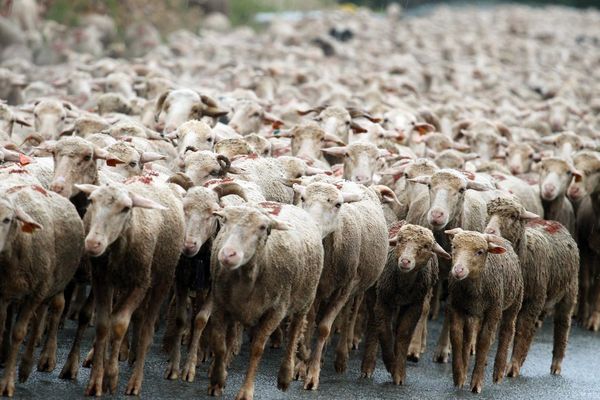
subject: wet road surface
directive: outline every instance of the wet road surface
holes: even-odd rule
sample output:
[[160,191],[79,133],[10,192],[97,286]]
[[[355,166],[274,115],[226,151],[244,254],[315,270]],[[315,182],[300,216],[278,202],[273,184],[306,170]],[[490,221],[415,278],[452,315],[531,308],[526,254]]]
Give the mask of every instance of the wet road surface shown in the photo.
[[[276,389],[276,381],[279,363],[283,354],[283,349],[266,349],[256,380],[255,399],[386,399],[407,398],[430,399],[527,399],[600,399],[600,335],[585,331],[577,326],[573,328],[561,376],[553,376],[549,373],[552,354],[552,320],[548,319],[537,336],[518,379],[506,379],[502,384],[493,385],[491,379],[493,356],[489,356],[484,391],[477,397],[466,389],[461,390],[453,388],[450,364],[436,364],[431,361],[435,342],[441,326],[440,321],[430,323],[427,351],[419,363],[407,363],[407,385],[400,387],[391,384],[391,379],[379,358],[373,380],[364,380],[359,378],[362,349],[351,352],[348,372],[342,375],[336,374],[333,367],[334,347],[329,345],[321,377],[320,389],[316,392],[304,391],[301,382],[293,382],[286,394]],[[75,328],[75,322],[68,321],[59,338],[58,366],[53,373],[42,373],[34,371],[26,384],[17,384],[16,399],[81,399],[91,370],[80,368],[78,380],[74,382],[59,380],[58,375],[66,358]],[[158,399],[211,398],[206,395],[208,382],[207,375],[208,364],[202,364],[198,369],[195,382],[168,381],[163,378],[167,363],[166,355],[159,350],[163,331],[159,331],[146,362],[145,377],[141,398]],[[247,342],[241,353],[234,361],[229,372],[223,399],[234,398],[242,382],[249,355]],[[119,394],[107,398],[126,398],[122,395],[131,369],[124,361],[120,366]],[[93,333],[90,327],[82,351],[82,360],[90,346]]]

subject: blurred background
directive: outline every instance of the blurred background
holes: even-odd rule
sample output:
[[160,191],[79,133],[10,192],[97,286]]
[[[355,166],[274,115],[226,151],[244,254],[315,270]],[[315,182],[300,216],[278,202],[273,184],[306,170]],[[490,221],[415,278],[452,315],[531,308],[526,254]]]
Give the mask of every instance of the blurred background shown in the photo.
[[[116,19],[118,25],[122,26],[126,20],[137,20],[142,17],[157,26],[162,31],[170,31],[182,28],[192,28],[196,27],[198,19],[201,15],[213,12],[220,12],[226,14],[234,25],[248,24],[252,25],[256,22],[254,17],[258,13],[288,11],[294,10],[303,11],[335,7],[367,6],[376,9],[383,9],[393,2],[398,3],[405,9],[410,10],[442,3],[447,4],[492,4],[500,2],[493,0],[482,0],[469,2],[464,0],[447,1],[431,0],[336,0],[155,0],[151,1],[145,0],[42,0],[45,17],[65,24],[76,24],[78,16],[91,12],[97,12],[109,14]],[[600,7],[600,0],[525,0],[515,2],[533,5],[554,4],[566,5],[576,7]],[[6,4],[17,0],[0,0]]]

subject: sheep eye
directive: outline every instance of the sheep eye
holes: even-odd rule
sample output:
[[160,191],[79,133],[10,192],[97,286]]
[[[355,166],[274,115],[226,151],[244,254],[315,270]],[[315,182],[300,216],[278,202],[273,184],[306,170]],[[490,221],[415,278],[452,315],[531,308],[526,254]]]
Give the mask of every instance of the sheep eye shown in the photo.
[[322,120],[322,118],[320,117],[316,117],[314,120],[318,122],[321,122]]
[[11,219],[7,217],[8,218],[4,218],[2,222],[5,224],[6,224],[10,223]]
[[262,225],[258,228],[262,231],[264,231],[268,228],[267,227],[266,225]]
[[261,115],[259,113],[255,113],[251,116],[254,118],[257,118]]
[[92,157],[91,155],[87,155],[83,157],[84,161],[90,161]]
[[211,175],[215,176],[219,174],[219,170],[215,170],[217,169],[213,170],[210,172],[210,176]]
[[65,120],[65,116],[61,116],[61,120],[64,121]]
[[131,162],[130,161],[129,166],[133,168],[136,167],[137,163],[136,165],[136,162]]
[[126,213],[130,211],[131,209],[131,207],[127,206],[123,208],[121,212],[124,213]]
[[431,184],[427,184],[427,186],[430,190],[431,188]]
[[464,188],[460,188],[459,191],[459,193],[464,193],[466,189]]
[[305,201],[305,197],[303,195],[301,198],[302,203],[303,202]]
[[345,121],[345,123],[348,127],[351,123],[350,121]]
[[484,254],[484,250],[481,249],[477,251],[476,254],[478,256],[480,256]]
[[335,205],[335,207],[339,209],[340,207],[341,209],[342,204],[341,202],[337,202]]
[[567,176],[573,175],[572,174],[572,172],[570,171],[566,171]]
[[212,142],[213,139],[209,137],[208,139],[207,137],[207,142]]

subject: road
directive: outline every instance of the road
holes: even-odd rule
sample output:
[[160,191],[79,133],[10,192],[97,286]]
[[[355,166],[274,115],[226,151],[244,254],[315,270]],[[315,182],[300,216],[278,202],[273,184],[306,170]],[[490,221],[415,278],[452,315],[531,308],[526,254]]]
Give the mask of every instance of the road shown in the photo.
[[[406,386],[398,387],[393,385],[380,359],[372,381],[359,379],[361,350],[352,352],[348,372],[343,375],[336,374],[333,368],[333,348],[329,347],[322,373],[320,390],[313,392],[304,391],[300,382],[293,382],[286,394],[276,389],[276,377],[283,350],[266,349],[256,381],[255,399],[387,399],[406,398],[435,399],[446,398],[450,399],[475,398],[467,389],[457,390],[452,385],[451,366],[431,362],[433,346],[441,327],[438,320],[430,325],[428,350],[419,363],[408,363]],[[573,328],[561,376],[549,375],[552,347],[552,320],[547,320],[536,338],[519,378],[506,380],[500,385],[491,384],[492,356],[489,360],[484,391],[478,399],[600,399],[600,336],[577,327]],[[61,381],[58,375],[67,354],[75,327],[74,322],[68,321],[60,336],[58,357],[59,367],[52,373],[33,372],[27,383],[17,385],[16,399],[59,399],[64,400],[81,398],[89,375],[89,370],[81,368],[77,382]],[[206,394],[208,382],[206,375],[208,365],[200,366],[195,383],[174,382],[165,380],[162,375],[166,365],[166,356],[160,352],[158,344],[162,336],[160,331],[146,363],[146,372],[142,398],[159,399],[209,398]],[[248,357],[248,346],[246,343],[230,369],[224,399],[234,398],[242,382]],[[130,369],[126,363],[122,363],[118,395],[112,398],[121,398]],[[92,329],[89,328],[83,348],[88,350],[92,339]]]

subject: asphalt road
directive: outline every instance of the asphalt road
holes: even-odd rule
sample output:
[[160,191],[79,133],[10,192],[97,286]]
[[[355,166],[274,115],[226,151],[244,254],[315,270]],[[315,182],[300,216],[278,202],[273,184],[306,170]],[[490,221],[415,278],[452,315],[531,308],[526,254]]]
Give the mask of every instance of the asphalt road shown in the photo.
[[[359,378],[362,349],[352,352],[348,372],[343,375],[336,374],[333,367],[333,347],[329,347],[321,377],[320,389],[315,392],[303,391],[301,382],[294,382],[285,394],[276,389],[277,370],[284,350],[266,349],[256,381],[255,399],[385,399],[408,398],[429,399],[450,398],[477,398],[470,391],[455,389],[452,384],[451,366],[431,362],[434,343],[440,330],[440,321],[430,323],[427,352],[419,363],[408,363],[406,386],[399,387],[392,385],[390,377],[379,359],[373,379],[365,380]],[[549,318],[537,336],[519,378],[506,380],[500,385],[491,384],[491,374],[493,358],[489,357],[484,391],[478,399],[600,399],[600,336],[577,327],[573,328],[561,376],[550,376],[550,369],[552,346],[552,322]],[[42,373],[34,371],[26,384],[18,384],[15,398],[28,399],[74,399],[82,397],[89,375],[89,369],[81,368],[78,380],[74,382],[59,380],[58,375],[67,355],[75,326],[70,320],[60,335],[58,361],[59,365],[53,373]],[[208,383],[207,374],[208,364],[200,366],[194,383],[164,380],[163,374],[167,364],[166,357],[158,347],[163,333],[159,331],[146,364],[142,398],[161,399],[207,398],[206,392]],[[224,399],[234,398],[242,382],[248,357],[248,347],[247,342],[230,369]],[[122,397],[130,370],[127,363],[121,363],[121,374],[117,399]],[[86,352],[92,341],[92,329],[88,329],[86,340],[82,352]]]

